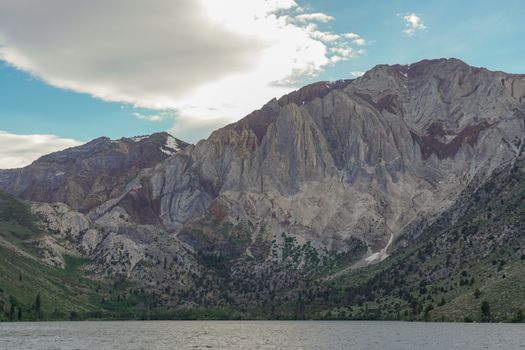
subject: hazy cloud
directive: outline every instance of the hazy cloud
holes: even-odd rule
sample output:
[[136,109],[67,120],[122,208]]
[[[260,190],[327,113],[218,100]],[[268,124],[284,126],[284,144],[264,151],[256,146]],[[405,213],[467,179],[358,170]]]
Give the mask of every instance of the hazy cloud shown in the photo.
[[137,119],[144,120],[152,122],[160,122],[165,120],[173,114],[169,112],[164,112],[160,111],[159,113],[149,114],[145,114],[138,112],[134,112],[132,113]]
[[365,45],[366,43],[365,39],[361,38],[356,38],[358,39],[355,39],[351,42],[353,43],[360,46]]
[[358,39],[361,37],[358,34],[354,33],[347,33],[340,35],[345,38],[352,39]]
[[155,122],[159,122],[163,120],[162,116],[161,116],[157,114],[152,114],[148,115],[139,113],[138,112],[134,112],[133,115],[137,118],[143,120],[145,120]]
[[325,23],[334,20],[334,17],[327,15],[323,13],[311,13],[309,14],[302,14],[294,17],[295,21],[303,22],[316,21]]
[[38,0],[2,0],[0,4],[0,29],[5,41],[0,48],[0,57],[16,67],[33,73],[53,85],[91,94],[107,100],[128,102],[149,107],[163,107],[174,99],[186,95],[202,83],[221,78],[230,72],[239,72],[250,68],[254,53],[264,48],[266,43],[232,31],[211,21],[198,1],[189,0],[145,2],[138,0],[116,0],[109,2],[102,0],[79,1],[63,0],[42,1]]
[[402,31],[405,33],[410,36],[414,35],[417,30],[423,30],[427,28],[424,23],[422,19],[414,13],[409,13],[403,17],[404,22],[405,20],[405,24],[406,28]]
[[0,169],[15,168],[26,166],[39,157],[53,152],[80,145],[82,142],[70,139],[65,139],[52,135],[18,135],[0,131]]
[[[314,77],[327,67],[365,52],[354,48],[364,44],[365,40],[355,33],[338,34],[320,30],[317,24],[333,20],[332,16],[321,13],[309,13],[292,0],[157,0],[150,2],[139,0],[89,0],[1,0],[0,5],[0,58],[12,65],[39,77],[51,85],[87,93],[102,99],[130,103],[138,107],[166,110],[176,110],[180,121],[199,120],[213,124],[211,120],[235,121],[275,96],[279,96],[297,87],[298,82],[307,77]],[[157,113],[139,114],[134,117],[158,122],[162,115]],[[175,127],[186,130],[179,121]]]

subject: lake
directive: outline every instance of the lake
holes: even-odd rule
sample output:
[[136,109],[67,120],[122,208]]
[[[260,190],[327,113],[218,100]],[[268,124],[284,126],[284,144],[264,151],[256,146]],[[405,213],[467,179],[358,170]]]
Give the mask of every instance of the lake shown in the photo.
[[359,321],[166,321],[110,321],[104,322],[95,321],[91,322],[64,322],[0,323],[0,349],[92,350],[119,349],[125,350],[146,349],[162,350],[167,349],[397,349],[402,350],[419,349],[525,349],[525,325],[519,324],[430,323],[423,323]]

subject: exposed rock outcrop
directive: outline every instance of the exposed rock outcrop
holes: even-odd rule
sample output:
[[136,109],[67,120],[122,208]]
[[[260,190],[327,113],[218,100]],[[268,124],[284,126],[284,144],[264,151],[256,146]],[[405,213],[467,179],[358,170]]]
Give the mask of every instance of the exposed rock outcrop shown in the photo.
[[185,142],[179,140],[166,133],[159,133],[147,136],[112,140],[106,137],[101,137],[81,146],[43,156],[25,168],[5,170],[0,171],[0,188],[10,193],[32,201],[53,203],[58,202],[66,203],[75,209],[85,212],[121,194],[127,184],[143,169],[151,167],[188,146]]
[[[116,225],[120,231],[96,233],[91,226],[83,230],[80,248],[105,266],[121,261],[126,262],[110,270],[114,274],[142,271],[141,262],[156,251],[155,244],[147,240],[149,230],[160,230],[170,237],[164,244],[190,248],[199,253],[280,261],[284,258],[285,237],[291,236],[302,249],[296,266],[304,266],[310,246],[319,254],[320,265],[333,254],[350,254],[364,262],[377,262],[388,256],[397,238],[407,232],[414,236],[419,223],[430,222],[453,204],[466,186],[481,183],[497,168],[514,160],[525,142],[525,77],[471,67],[456,59],[424,60],[411,65],[378,65],[358,79],[313,84],[268,103],[241,120],[216,131],[193,147],[177,141],[172,153],[166,152],[170,135],[157,134],[145,139],[111,141],[103,137],[80,147],[43,157],[25,169],[0,172],[0,188],[27,199],[49,202],[61,201],[86,214],[83,220],[73,215],[66,220],[81,223],[84,219],[106,228]],[[367,248],[354,250],[356,240]]]
[[[483,181],[494,169],[516,157],[525,135],[523,89],[525,77],[471,67],[456,59],[422,61],[411,65],[378,66],[354,81],[314,84],[268,104],[238,122],[216,131],[206,140],[164,161],[150,172],[139,175],[141,186],[128,192],[120,201],[142,201],[153,204],[151,215],[160,218],[166,229],[183,233],[188,242],[202,242],[202,236],[210,222],[226,223],[230,228],[224,239],[240,225],[250,225],[250,240],[254,242],[264,230],[265,239],[278,243],[282,232],[293,235],[303,243],[310,242],[316,247],[342,252],[348,249],[346,242],[352,237],[364,241],[371,254],[380,252],[411,223],[437,215],[451,205],[465,186],[473,181]],[[138,223],[152,220],[136,217]]]

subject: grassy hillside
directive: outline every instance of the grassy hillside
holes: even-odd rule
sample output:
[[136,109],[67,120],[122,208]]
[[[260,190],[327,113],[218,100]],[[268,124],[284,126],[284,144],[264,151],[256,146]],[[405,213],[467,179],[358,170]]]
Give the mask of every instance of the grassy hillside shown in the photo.
[[64,270],[53,268],[43,264],[36,259],[34,251],[23,242],[35,235],[40,234],[33,223],[33,218],[26,204],[6,194],[0,193],[0,320],[64,319],[70,317],[75,317],[75,313],[81,313],[101,310],[96,301],[95,292],[100,287],[97,283],[83,278],[78,271],[78,266],[84,261],[74,258],[66,258],[67,266]]

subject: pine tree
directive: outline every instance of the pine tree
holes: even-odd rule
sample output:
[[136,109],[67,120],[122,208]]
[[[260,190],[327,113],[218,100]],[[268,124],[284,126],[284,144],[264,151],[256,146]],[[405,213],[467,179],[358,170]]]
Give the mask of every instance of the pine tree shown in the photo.
[[484,322],[488,322],[491,320],[490,307],[489,303],[487,301],[483,301],[481,304],[481,320]]
[[14,304],[11,304],[10,310],[9,313],[9,319],[10,321],[14,321],[15,312],[15,308]]
[[474,296],[477,300],[481,295],[481,292],[477,287],[474,292]]
[[36,317],[39,318],[42,316],[42,306],[41,295],[42,294],[38,293],[35,299],[35,301],[34,308]]
[[298,296],[296,303],[296,307],[294,315],[295,320],[296,319],[304,319],[304,315],[305,307],[304,301],[302,296],[302,292],[300,292],[299,291]]

